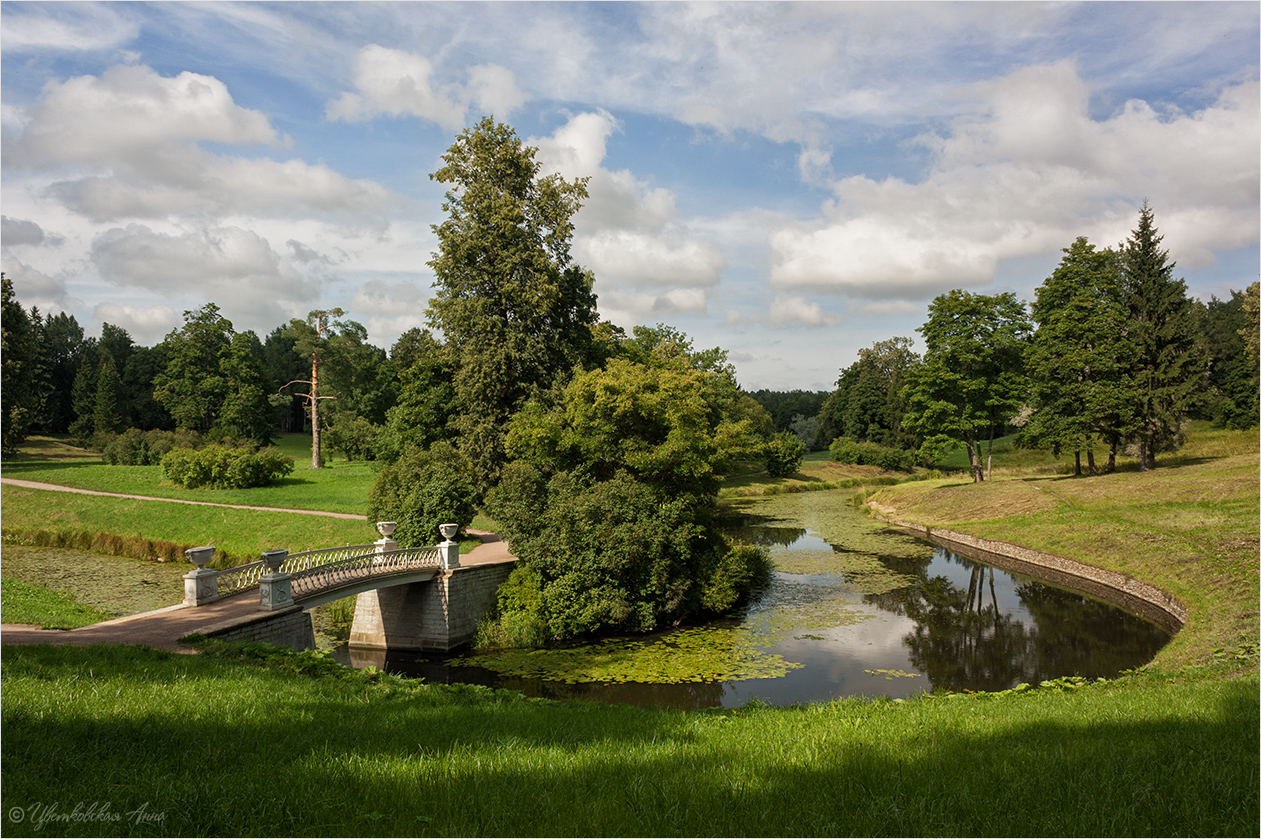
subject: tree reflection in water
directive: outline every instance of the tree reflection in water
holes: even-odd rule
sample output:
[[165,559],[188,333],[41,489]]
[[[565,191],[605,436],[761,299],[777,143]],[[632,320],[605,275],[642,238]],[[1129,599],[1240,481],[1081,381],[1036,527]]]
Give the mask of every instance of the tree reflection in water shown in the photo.
[[[1064,675],[1111,676],[1135,662],[1149,660],[1170,637],[1162,629],[1090,597],[1055,588],[1014,574],[1009,575],[1017,585],[1005,595],[1016,602],[1002,603],[995,585],[995,569],[943,550],[929,563],[893,560],[889,563],[900,573],[917,576],[917,584],[886,593],[864,597],[865,602],[915,621],[915,628],[904,637],[912,665],[927,675],[934,689],[999,691],[1023,682],[1034,683]],[[968,570],[967,588],[954,584],[946,575],[930,575],[929,566],[944,561]]]

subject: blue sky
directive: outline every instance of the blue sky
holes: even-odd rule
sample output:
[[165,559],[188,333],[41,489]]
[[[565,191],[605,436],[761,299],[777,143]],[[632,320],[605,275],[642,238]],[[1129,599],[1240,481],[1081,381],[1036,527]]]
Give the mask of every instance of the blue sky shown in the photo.
[[182,312],[215,301],[238,329],[265,332],[313,309],[341,306],[387,349],[404,329],[422,325],[433,278],[427,266],[444,190],[427,177],[458,133],[491,112],[532,144],[547,171],[590,178],[590,198],[577,219],[573,254],[595,275],[601,315],[624,327],[665,322],[691,335],[698,346],[726,348],[745,388],[829,389],[860,348],[896,335],[915,337],[932,297],[954,288],[1031,296],[1077,235],[1104,247],[1125,239],[1145,198],[1193,297],[1226,296],[1258,279],[1261,218],[1260,7],[1257,3],[321,3],[6,3],[0,4],[3,266],[24,305],[73,313],[91,335],[110,321],[149,346],[182,323]]

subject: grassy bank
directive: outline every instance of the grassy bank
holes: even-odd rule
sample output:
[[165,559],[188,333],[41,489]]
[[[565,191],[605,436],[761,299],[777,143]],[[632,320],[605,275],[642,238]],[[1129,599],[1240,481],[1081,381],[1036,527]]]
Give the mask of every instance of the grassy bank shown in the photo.
[[1190,622],[1156,658],[1159,666],[1174,667],[1211,661],[1215,652],[1256,644],[1261,625],[1258,619],[1259,584],[1258,565],[1260,507],[1257,432],[1225,431],[1198,425],[1181,451],[1158,459],[1158,469],[1144,474],[1131,468],[1095,478],[1039,475],[1008,478],[980,484],[952,479],[903,484],[878,490],[868,498],[868,508],[881,515],[954,530],[1057,554],[1132,576],[1168,591],[1189,607]]
[[[846,701],[803,708],[694,713],[534,701],[483,689],[436,687],[374,674],[328,672],[310,655],[288,655],[271,664],[120,648],[4,648],[5,835],[960,835],[1251,835],[1258,824],[1257,678],[1174,681],[1148,676],[1070,691],[1044,689],[990,698],[927,698],[908,702]],[[55,803],[55,814],[102,807],[120,819],[36,822]]]

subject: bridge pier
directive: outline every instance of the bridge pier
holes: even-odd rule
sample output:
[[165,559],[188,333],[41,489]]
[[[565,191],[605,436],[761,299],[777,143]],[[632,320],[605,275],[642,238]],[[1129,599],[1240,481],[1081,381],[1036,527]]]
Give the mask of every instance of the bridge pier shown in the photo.
[[482,565],[461,565],[445,568],[431,581],[399,585],[362,592],[358,596],[349,642],[351,649],[398,650],[425,652],[447,652],[472,641],[477,624],[495,602],[498,589],[506,580],[515,562]]

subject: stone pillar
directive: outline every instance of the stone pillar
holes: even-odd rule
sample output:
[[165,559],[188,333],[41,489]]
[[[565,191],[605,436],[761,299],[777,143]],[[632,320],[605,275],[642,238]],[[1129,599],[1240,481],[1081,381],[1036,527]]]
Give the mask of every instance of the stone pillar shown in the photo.
[[210,603],[219,599],[217,588],[218,573],[204,567],[211,559],[215,551],[214,545],[186,549],[185,554],[195,566],[195,570],[184,575],[185,587],[184,606],[198,606]]
[[294,605],[291,588],[291,580],[293,575],[280,573],[280,569],[288,554],[287,550],[274,550],[265,552],[261,555],[269,570],[259,580],[260,609],[270,611],[289,607]]
[[442,567],[447,570],[459,567],[459,548],[458,543],[454,541],[454,536],[458,533],[459,524],[449,523],[438,526],[444,539],[438,546],[442,560]]

